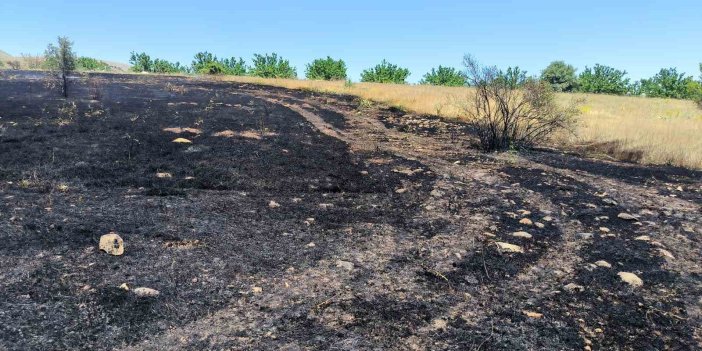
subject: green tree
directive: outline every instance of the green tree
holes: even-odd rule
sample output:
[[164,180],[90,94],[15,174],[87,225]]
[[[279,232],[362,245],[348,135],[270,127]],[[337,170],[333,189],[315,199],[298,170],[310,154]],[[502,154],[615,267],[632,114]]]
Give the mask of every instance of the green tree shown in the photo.
[[514,67],[508,67],[506,71],[501,70],[498,72],[497,79],[501,81],[505,86],[511,89],[515,89],[523,87],[528,81],[527,75],[527,71],[521,70],[518,65]]
[[329,56],[325,59],[316,59],[307,65],[305,75],[307,79],[326,80],[343,80],[347,78],[347,71],[345,62],[341,59],[335,60]]
[[212,62],[217,62],[217,57],[209,52],[205,51],[206,52],[200,52],[195,55],[191,65],[193,72],[202,73],[206,73],[202,71],[207,68],[208,65],[211,65]]
[[406,84],[406,80],[410,73],[408,69],[399,67],[384,60],[381,63],[372,68],[364,70],[361,74],[361,81],[364,82],[389,83]]
[[268,78],[296,78],[297,74],[296,69],[290,65],[289,61],[280,57],[275,53],[261,55],[255,53],[253,60],[253,65],[250,70],[250,74],[253,76]]
[[141,53],[137,53],[132,51],[129,62],[131,65],[131,70],[135,72],[153,72],[153,61],[149,55],[143,52]]
[[577,86],[576,69],[571,65],[566,64],[564,61],[554,61],[547,66],[542,72],[541,79],[549,84],[555,92],[571,92],[576,90]]
[[187,67],[183,66],[178,62],[173,63],[169,61],[162,59],[157,58],[153,62],[152,69],[151,67],[153,73],[163,73],[167,74],[172,73],[186,73],[189,69]]
[[243,58],[239,57],[240,58],[230,57],[232,58],[220,60],[220,62],[225,69],[225,74],[230,75],[241,76],[246,75],[248,68]]
[[77,70],[86,71],[110,71],[111,67],[106,63],[100,60],[94,58],[86,57],[79,57],[76,61],[76,66]]
[[62,90],[64,97],[68,97],[68,75],[76,69],[76,55],[73,49],[73,43],[66,37],[59,36],[57,46],[50,44],[47,47],[45,54],[47,67],[51,70],[59,73],[62,80]]
[[628,92],[630,83],[628,78],[624,78],[628,73],[605,65],[596,64],[593,68],[586,67],[584,71],[579,75],[578,86],[580,91],[590,93],[598,93],[622,95]]
[[678,73],[676,68],[662,68],[654,77],[647,79],[642,79],[640,82],[640,94],[651,97],[658,97],[683,99],[692,98],[690,90],[690,83],[694,79],[690,76],[685,77],[685,73]]
[[442,86],[463,86],[467,84],[467,80],[466,75],[462,72],[454,68],[450,67],[444,67],[439,64],[438,68],[432,68],[431,71],[425,74],[419,84],[437,85]]

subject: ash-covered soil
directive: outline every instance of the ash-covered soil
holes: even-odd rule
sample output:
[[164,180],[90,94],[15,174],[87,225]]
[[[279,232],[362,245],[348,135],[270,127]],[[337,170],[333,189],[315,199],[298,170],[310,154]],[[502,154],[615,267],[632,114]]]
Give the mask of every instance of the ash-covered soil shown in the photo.
[[[469,128],[461,124],[379,106],[361,107],[355,98],[244,84],[185,78],[127,75],[97,75],[74,77],[67,101],[38,73],[3,71],[0,80],[0,350],[665,350],[702,349],[702,172],[601,161],[553,152],[483,154],[475,150]],[[125,254],[115,257],[97,249],[101,234],[116,232],[125,240]],[[159,296],[144,297],[134,294],[137,287],[157,289]],[[180,137],[191,143],[172,142]]]

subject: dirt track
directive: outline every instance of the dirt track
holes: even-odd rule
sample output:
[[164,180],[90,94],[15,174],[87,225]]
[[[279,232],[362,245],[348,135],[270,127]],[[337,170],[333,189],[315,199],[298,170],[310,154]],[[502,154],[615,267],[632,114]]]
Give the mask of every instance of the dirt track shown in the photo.
[[[167,350],[467,350],[702,349],[702,172],[597,161],[553,152],[483,154],[473,150],[466,126],[378,106],[363,108],[352,98],[249,85],[163,77],[106,75],[76,81],[72,92],[75,109],[33,76],[4,74],[0,88],[0,350],[86,349]],[[99,237],[112,230],[122,235],[127,246],[124,256],[110,256],[96,249]],[[159,297],[143,298],[119,286],[157,288]],[[619,279],[618,272],[634,272],[644,285],[633,288]],[[518,245],[524,253],[500,251],[497,241]],[[193,144],[172,143],[176,137],[188,138]],[[620,212],[637,216],[635,220],[618,219]],[[522,230],[532,238],[513,237]]]

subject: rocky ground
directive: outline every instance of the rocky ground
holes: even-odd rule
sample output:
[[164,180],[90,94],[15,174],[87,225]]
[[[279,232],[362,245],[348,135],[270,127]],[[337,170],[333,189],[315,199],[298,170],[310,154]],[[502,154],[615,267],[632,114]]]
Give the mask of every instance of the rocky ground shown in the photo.
[[[689,350],[702,348],[702,172],[601,161],[550,151],[486,154],[475,151],[466,125],[358,102],[353,98],[250,85],[181,78],[120,75],[96,75],[74,78],[69,100],[62,99],[41,74],[3,72],[0,89],[0,350],[208,350]],[[124,254],[114,256],[98,249],[101,236],[112,231],[124,239]]]

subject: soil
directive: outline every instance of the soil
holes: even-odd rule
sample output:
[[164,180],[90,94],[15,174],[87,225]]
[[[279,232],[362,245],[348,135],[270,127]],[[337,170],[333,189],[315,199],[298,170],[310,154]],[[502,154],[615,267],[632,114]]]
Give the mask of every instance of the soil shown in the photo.
[[[4,71],[0,85],[0,350],[664,350],[702,349],[702,171],[601,161],[553,151],[482,153],[473,148],[474,140],[467,125],[378,105],[368,106],[351,97],[190,78],[107,74],[73,76],[66,101],[42,73]],[[114,257],[98,249],[100,236],[113,231],[124,239],[125,254]],[[636,287],[621,281],[618,272],[635,273],[644,283]],[[138,287],[157,289],[158,296],[138,296],[133,290]],[[496,243],[516,244],[522,252],[509,252]],[[511,236],[516,231],[526,231],[532,238]],[[634,220],[619,219],[620,212],[634,215]],[[180,137],[191,143],[172,142]]]

